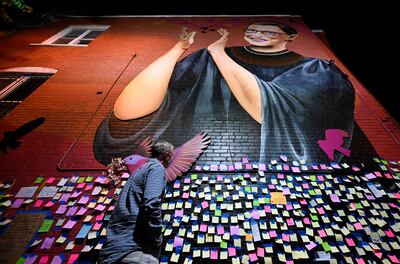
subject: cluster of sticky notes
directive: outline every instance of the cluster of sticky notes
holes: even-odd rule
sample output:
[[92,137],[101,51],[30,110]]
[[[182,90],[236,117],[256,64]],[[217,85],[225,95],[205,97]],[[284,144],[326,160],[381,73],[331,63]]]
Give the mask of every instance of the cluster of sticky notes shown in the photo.
[[[168,186],[162,207],[164,240],[161,263],[192,263],[209,261],[228,260],[232,263],[251,263],[255,262],[276,263],[283,262],[292,263],[336,259],[351,263],[367,262],[371,258],[379,258],[381,262],[391,263],[400,252],[400,201],[400,175],[397,170],[400,164],[388,163],[384,166],[373,164],[369,167],[364,164],[350,165],[345,163],[317,164],[309,165],[302,161],[289,164],[286,156],[281,156],[279,160],[271,161],[271,164],[259,164],[249,163],[248,160],[224,166],[211,165],[197,166],[197,172],[179,178]],[[251,164],[251,168],[259,171],[246,171],[246,164]]]
[[[106,227],[109,219],[114,208],[112,204],[115,194],[118,194],[126,181],[122,181],[119,186],[115,187],[104,184],[105,178],[103,175],[97,176],[85,176],[73,175],[70,177],[64,177],[60,178],[39,176],[34,182],[32,186],[22,187],[16,194],[14,199],[8,200],[10,210],[47,210],[49,214],[38,227],[37,232],[29,245],[27,245],[27,252],[22,255],[18,263],[72,263],[85,254],[92,254],[100,250],[105,241],[106,233]],[[61,247],[66,254],[52,254],[52,251],[59,252]]]

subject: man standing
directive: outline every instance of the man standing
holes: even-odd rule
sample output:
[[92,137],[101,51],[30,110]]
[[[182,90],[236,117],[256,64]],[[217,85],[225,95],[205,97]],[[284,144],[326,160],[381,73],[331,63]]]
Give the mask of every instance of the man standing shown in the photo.
[[159,263],[158,260],[162,238],[162,216],[161,207],[163,191],[166,184],[166,173],[165,169],[168,165],[171,159],[173,147],[170,143],[161,140],[152,146],[152,153],[153,159],[137,156],[137,163],[142,164],[129,178],[123,188],[111,217],[107,230],[107,240],[100,253],[100,263],[105,263],[109,264],[118,263]]

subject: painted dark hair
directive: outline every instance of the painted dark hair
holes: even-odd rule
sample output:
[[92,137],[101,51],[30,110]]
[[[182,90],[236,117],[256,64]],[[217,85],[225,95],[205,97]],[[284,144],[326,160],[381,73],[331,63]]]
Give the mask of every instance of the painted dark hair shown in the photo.
[[298,34],[297,30],[292,27],[285,24],[273,22],[256,22],[249,25],[267,25],[279,27],[280,29],[289,35],[296,35]]
[[165,157],[165,155],[170,154],[172,154],[174,147],[172,144],[166,141],[159,141],[152,145],[152,157],[155,158],[159,159]]

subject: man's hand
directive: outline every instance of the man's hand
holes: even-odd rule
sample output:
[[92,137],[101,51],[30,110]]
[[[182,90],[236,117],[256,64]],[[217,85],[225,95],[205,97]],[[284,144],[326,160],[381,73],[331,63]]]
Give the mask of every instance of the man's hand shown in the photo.
[[183,26],[179,35],[179,40],[176,46],[177,46],[182,49],[186,50],[189,49],[194,42],[195,39],[194,38],[196,33],[197,32],[193,31],[189,33],[187,32],[187,28]]
[[229,33],[226,29],[222,28],[221,28],[217,30],[218,32],[221,36],[218,40],[207,47],[207,49],[211,54],[220,52],[224,52],[225,47],[227,42]]

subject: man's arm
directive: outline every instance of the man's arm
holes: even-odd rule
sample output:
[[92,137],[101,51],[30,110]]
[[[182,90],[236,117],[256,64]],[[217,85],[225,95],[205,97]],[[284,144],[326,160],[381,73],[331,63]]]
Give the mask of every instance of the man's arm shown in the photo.
[[151,246],[158,247],[162,244],[162,211],[161,209],[162,197],[166,183],[165,170],[161,164],[151,164],[146,179],[143,202],[143,212],[144,220],[146,231],[146,235],[148,234],[147,240]]
[[225,49],[226,44],[229,33],[224,29],[218,30],[222,37],[207,48],[217,66],[227,83],[230,89],[240,104],[250,115],[254,119],[259,123],[262,124],[261,107],[261,96],[257,81],[253,74],[248,71],[234,61],[226,54]]
[[114,105],[114,114],[118,119],[125,120],[135,119],[150,114],[159,108],[166,94],[169,82],[176,64],[181,55],[193,44],[195,32],[187,33],[184,27],[180,36],[180,40],[167,52],[148,66],[129,83],[117,99]]

